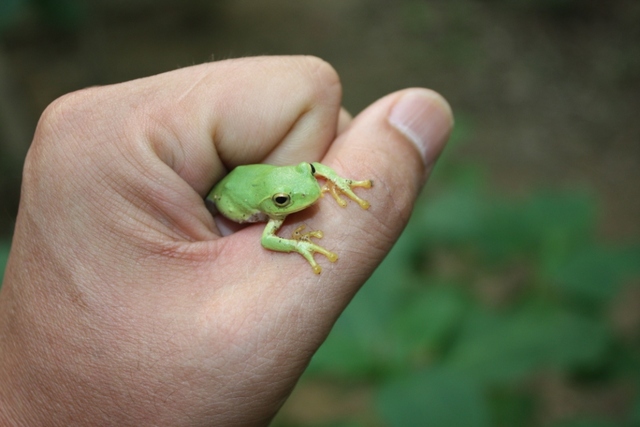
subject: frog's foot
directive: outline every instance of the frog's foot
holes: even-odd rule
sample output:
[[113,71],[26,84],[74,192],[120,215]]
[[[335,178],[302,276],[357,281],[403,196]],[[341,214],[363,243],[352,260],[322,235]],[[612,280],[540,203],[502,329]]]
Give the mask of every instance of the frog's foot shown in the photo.
[[322,192],[329,192],[336,201],[341,207],[346,207],[347,203],[345,200],[340,197],[340,192],[360,205],[363,209],[367,209],[370,207],[370,203],[362,199],[355,194],[351,189],[356,187],[367,188],[372,188],[372,180],[356,181],[342,178],[334,180],[327,180],[326,184],[322,187]]
[[312,231],[305,233],[300,232],[305,229],[305,225],[300,225],[292,232],[292,238],[296,243],[294,250],[302,255],[310,264],[315,274],[320,274],[322,270],[313,257],[313,253],[317,252],[327,257],[330,262],[336,262],[338,258],[337,254],[329,251],[311,241],[311,238],[323,238],[323,232],[319,230]]
[[299,225],[292,233],[292,239],[299,241],[304,241],[311,242],[311,237],[319,239],[324,237],[323,232],[320,230],[311,231],[306,233],[300,233],[307,227],[304,225]]
[[338,258],[337,254],[329,251],[311,241],[311,238],[321,238],[324,234],[320,231],[313,231],[306,233],[300,232],[305,228],[304,225],[298,227],[294,230],[292,239],[285,239],[280,237],[275,234],[283,223],[283,219],[270,219],[263,233],[261,241],[262,245],[267,249],[282,252],[296,252],[302,255],[310,264],[315,274],[320,274],[322,270],[313,257],[313,253],[319,253],[327,257],[331,262],[335,262]]
[[296,248],[294,250],[303,256],[310,264],[315,274],[320,274],[322,270],[320,266],[315,260],[312,253],[319,253],[327,257],[330,262],[336,262],[338,258],[338,255],[325,249],[322,247],[311,242],[301,240],[297,242]]

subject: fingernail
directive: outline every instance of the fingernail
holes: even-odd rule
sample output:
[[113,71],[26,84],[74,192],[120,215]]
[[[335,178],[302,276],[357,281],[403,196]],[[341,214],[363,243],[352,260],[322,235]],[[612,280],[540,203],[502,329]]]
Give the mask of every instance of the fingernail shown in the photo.
[[438,93],[425,89],[415,89],[406,92],[392,108],[388,117],[388,122],[414,144],[422,156],[425,165],[430,166],[434,163],[442,150],[450,134],[453,124],[453,118],[451,110],[448,104]]

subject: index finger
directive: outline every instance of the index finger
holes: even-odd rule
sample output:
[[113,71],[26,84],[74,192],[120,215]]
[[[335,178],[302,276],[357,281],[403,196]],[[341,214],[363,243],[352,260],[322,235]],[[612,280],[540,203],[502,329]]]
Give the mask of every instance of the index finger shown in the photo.
[[157,155],[202,196],[229,170],[238,165],[265,162],[276,164],[293,164],[303,160],[312,161],[321,158],[335,136],[340,109],[341,87],[337,74],[326,62],[314,57],[254,57],[228,60],[194,66],[115,86],[129,99],[130,111],[126,113],[140,119],[145,124],[143,141],[150,144]]

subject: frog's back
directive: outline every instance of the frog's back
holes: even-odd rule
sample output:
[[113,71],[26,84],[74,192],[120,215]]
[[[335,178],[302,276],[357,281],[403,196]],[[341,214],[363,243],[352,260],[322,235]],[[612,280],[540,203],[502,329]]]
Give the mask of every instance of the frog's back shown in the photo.
[[251,165],[239,166],[234,169],[217,184],[210,193],[207,198],[215,203],[217,209],[221,214],[230,219],[239,223],[256,222],[263,222],[268,220],[268,216],[258,209],[263,194],[264,182],[264,176],[275,168],[273,165],[259,164]]

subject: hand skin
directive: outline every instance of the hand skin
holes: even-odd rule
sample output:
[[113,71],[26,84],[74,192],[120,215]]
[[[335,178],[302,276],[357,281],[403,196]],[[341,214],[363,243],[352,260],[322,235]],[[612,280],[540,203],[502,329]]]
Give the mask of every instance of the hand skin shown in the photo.
[[[425,89],[409,89],[384,96],[352,120],[341,107],[341,85],[333,68],[313,57],[264,57],[208,63],[126,83],[83,90],[59,98],[43,113],[25,163],[22,196],[11,252],[0,297],[0,426],[266,426],[286,399],[311,358],[346,305],[390,249],[407,222],[415,199],[452,128],[451,110],[441,96]],[[341,256],[334,265],[318,256],[324,272],[318,277],[300,255],[269,252],[259,244],[264,224],[254,224],[222,237],[202,198],[234,166],[253,163],[296,164],[301,161],[321,161],[349,179],[374,179],[374,188],[359,193],[372,204],[366,212],[353,203],[343,209],[326,196],[308,211],[288,217],[286,224],[302,223],[326,233],[322,243]]]

